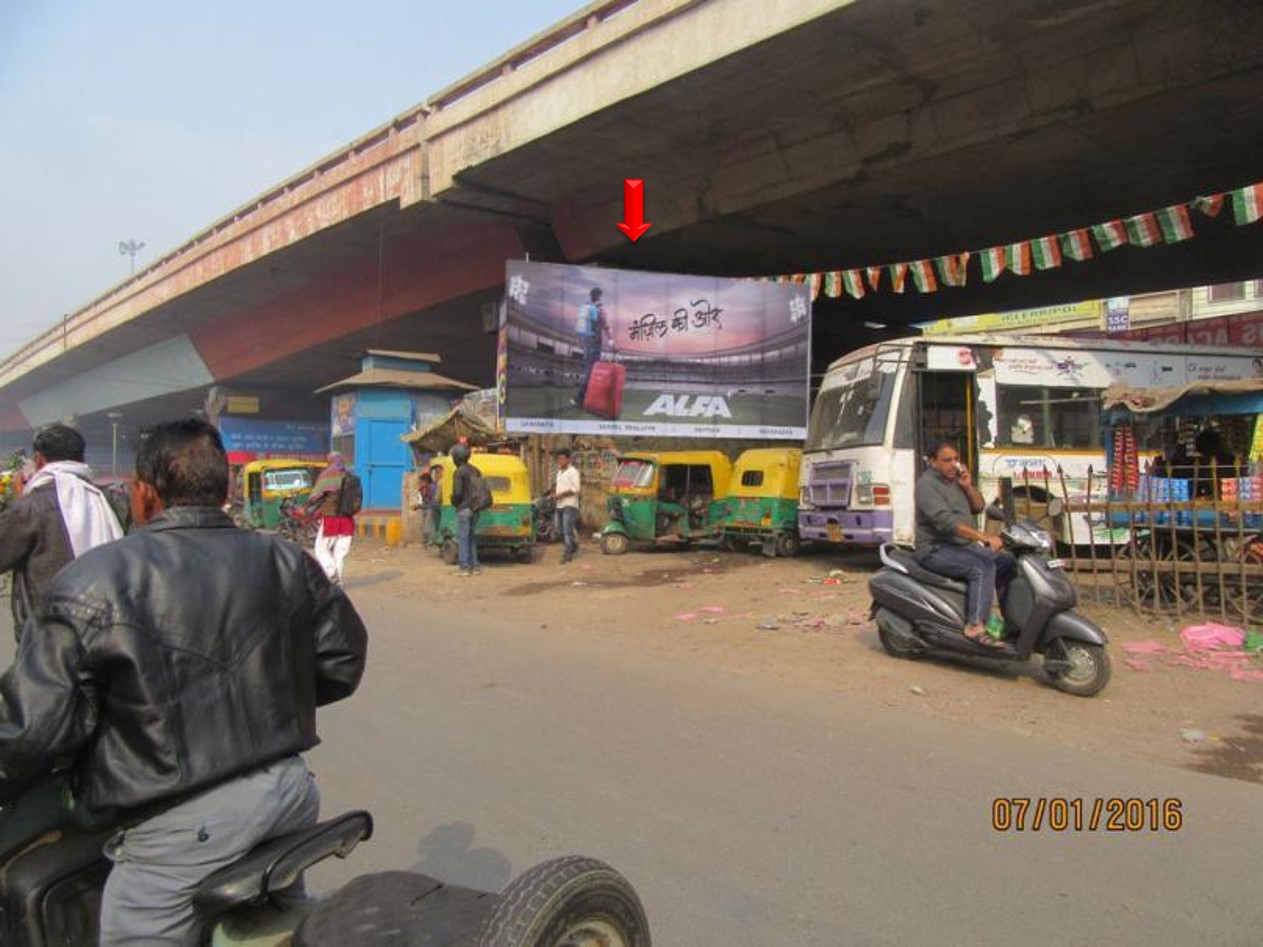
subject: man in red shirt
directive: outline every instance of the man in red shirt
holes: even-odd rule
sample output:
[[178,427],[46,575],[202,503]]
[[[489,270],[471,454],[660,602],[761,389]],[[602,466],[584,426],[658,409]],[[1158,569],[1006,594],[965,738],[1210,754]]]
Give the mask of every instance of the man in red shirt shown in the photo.
[[332,583],[341,588],[344,580],[344,562],[349,551],[354,533],[354,517],[340,514],[339,503],[346,475],[346,464],[342,454],[334,452],[330,454],[328,464],[318,477],[307,505],[309,509],[320,505],[321,520],[314,546],[314,555]]

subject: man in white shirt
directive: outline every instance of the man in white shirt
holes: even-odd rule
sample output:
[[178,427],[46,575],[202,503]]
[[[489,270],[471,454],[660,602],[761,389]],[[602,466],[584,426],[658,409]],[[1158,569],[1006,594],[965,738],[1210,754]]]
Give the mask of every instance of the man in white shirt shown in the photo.
[[564,565],[572,560],[577,551],[577,525],[579,513],[579,498],[581,483],[579,471],[571,464],[571,453],[569,449],[562,448],[554,452],[558,467],[554,488],[551,494],[556,504],[557,512],[560,518],[563,543],[563,553],[561,561]]

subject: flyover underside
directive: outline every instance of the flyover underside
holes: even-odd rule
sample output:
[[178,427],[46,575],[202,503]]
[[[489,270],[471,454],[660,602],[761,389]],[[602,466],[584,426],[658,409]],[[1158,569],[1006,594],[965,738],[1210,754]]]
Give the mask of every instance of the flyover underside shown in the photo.
[[[863,0],[466,171],[442,198],[535,214],[548,207],[568,258],[597,258],[638,268],[743,275],[837,269],[919,259],[1044,235],[1154,209],[1257,180],[1263,129],[1256,106],[1263,98],[1263,5],[1249,0],[1083,3]],[[646,180],[646,217],[655,228],[631,245],[611,225],[621,218],[621,177]]]

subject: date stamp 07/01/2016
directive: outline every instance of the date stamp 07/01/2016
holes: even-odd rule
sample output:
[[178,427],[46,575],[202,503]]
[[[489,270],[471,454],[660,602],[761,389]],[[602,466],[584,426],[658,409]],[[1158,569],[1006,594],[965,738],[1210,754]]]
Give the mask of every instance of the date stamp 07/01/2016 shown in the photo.
[[1099,797],[996,797],[991,805],[991,828],[997,832],[1109,832],[1113,833],[1176,832],[1181,830],[1184,822],[1183,803],[1179,798]]

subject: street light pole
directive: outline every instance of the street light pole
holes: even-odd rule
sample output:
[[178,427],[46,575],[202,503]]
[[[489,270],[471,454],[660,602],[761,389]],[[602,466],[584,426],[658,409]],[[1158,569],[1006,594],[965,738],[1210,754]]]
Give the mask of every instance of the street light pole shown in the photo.
[[122,412],[111,411],[106,414],[112,426],[112,476],[117,477],[117,456],[118,434],[118,423],[123,417]]
[[118,250],[121,255],[126,255],[130,257],[129,270],[129,274],[134,275],[134,264],[135,258],[139,251],[145,246],[144,242],[139,242],[133,239],[125,241],[120,241],[118,245]]

